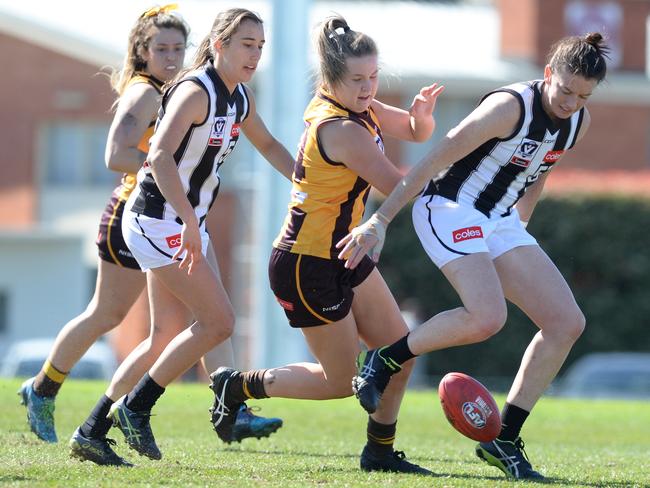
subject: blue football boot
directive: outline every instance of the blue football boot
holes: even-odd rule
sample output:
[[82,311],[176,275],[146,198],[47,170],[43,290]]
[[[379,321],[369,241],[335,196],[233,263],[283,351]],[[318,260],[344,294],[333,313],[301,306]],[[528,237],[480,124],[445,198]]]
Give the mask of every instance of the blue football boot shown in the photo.
[[33,387],[34,378],[30,378],[23,383],[17,393],[21,398],[21,404],[25,405],[27,410],[27,420],[31,429],[41,440],[51,443],[55,443],[58,441],[54,423],[54,409],[55,411],[54,397],[42,397],[36,394]]
[[254,437],[258,439],[264,437],[268,437],[279,429],[284,424],[281,418],[268,418],[254,415],[253,410],[244,403],[238,409],[235,422],[232,428],[231,437],[231,441],[240,442],[245,438]]

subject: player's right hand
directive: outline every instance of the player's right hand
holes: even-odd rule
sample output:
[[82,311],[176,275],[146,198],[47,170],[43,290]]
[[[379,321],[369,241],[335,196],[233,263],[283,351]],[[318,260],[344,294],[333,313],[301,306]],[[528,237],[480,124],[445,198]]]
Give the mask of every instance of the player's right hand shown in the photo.
[[179,265],[179,269],[183,269],[187,266],[187,274],[191,275],[194,263],[199,261],[199,260],[202,255],[202,244],[201,237],[197,221],[191,221],[188,223],[183,223],[181,234],[181,245],[172,258],[173,260],[182,259]]

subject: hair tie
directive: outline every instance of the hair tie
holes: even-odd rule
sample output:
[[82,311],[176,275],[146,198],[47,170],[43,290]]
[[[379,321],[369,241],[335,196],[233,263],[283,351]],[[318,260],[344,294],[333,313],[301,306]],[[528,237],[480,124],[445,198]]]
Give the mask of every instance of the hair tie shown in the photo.
[[167,13],[174,10],[178,10],[178,4],[172,3],[162,6],[156,6],[149,9],[142,14],[139,18],[146,18],[150,17],[155,16],[161,13]]
[[336,36],[340,36],[350,31],[349,25],[348,27],[347,25],[343,27],[339,27],[333,30],[329,35],[329,39],[333,39]]

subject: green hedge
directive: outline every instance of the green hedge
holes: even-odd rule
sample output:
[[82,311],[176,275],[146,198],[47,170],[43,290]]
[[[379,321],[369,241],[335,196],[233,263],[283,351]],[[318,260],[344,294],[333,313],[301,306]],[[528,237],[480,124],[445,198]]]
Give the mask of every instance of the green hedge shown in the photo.
[[[570,354],[565,367],[585,353],[599,351],[650,351],[650,248],[646,232],[650,230],[650,201],[623,197],[607,196],[544,198],[538,205],[528,228],[561,271],[571,287],[587,319],[587,328]],[[406,309],[413,309],[423,321],[443,310],[459,306],[460,302],[455,292],[424,252],[413,229],[410,208],[403,210],[390,227],[379,267],[400,305]],[[439,375],[455,369],[479,376],[514,376],[525,348],[537,329],[516,307],[510,305],[507,324],[501,332],[484,343],[438,351],[427,355],[426,367],[428,374]]]

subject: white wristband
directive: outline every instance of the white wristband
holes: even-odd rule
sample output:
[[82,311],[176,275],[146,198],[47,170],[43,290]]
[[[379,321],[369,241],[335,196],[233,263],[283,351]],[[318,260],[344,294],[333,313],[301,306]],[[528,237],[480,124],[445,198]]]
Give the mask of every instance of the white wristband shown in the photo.
[[528,222],[529,221],[525,221],[521,220],[520,222],[523,227],[526,228],[527,228]]

